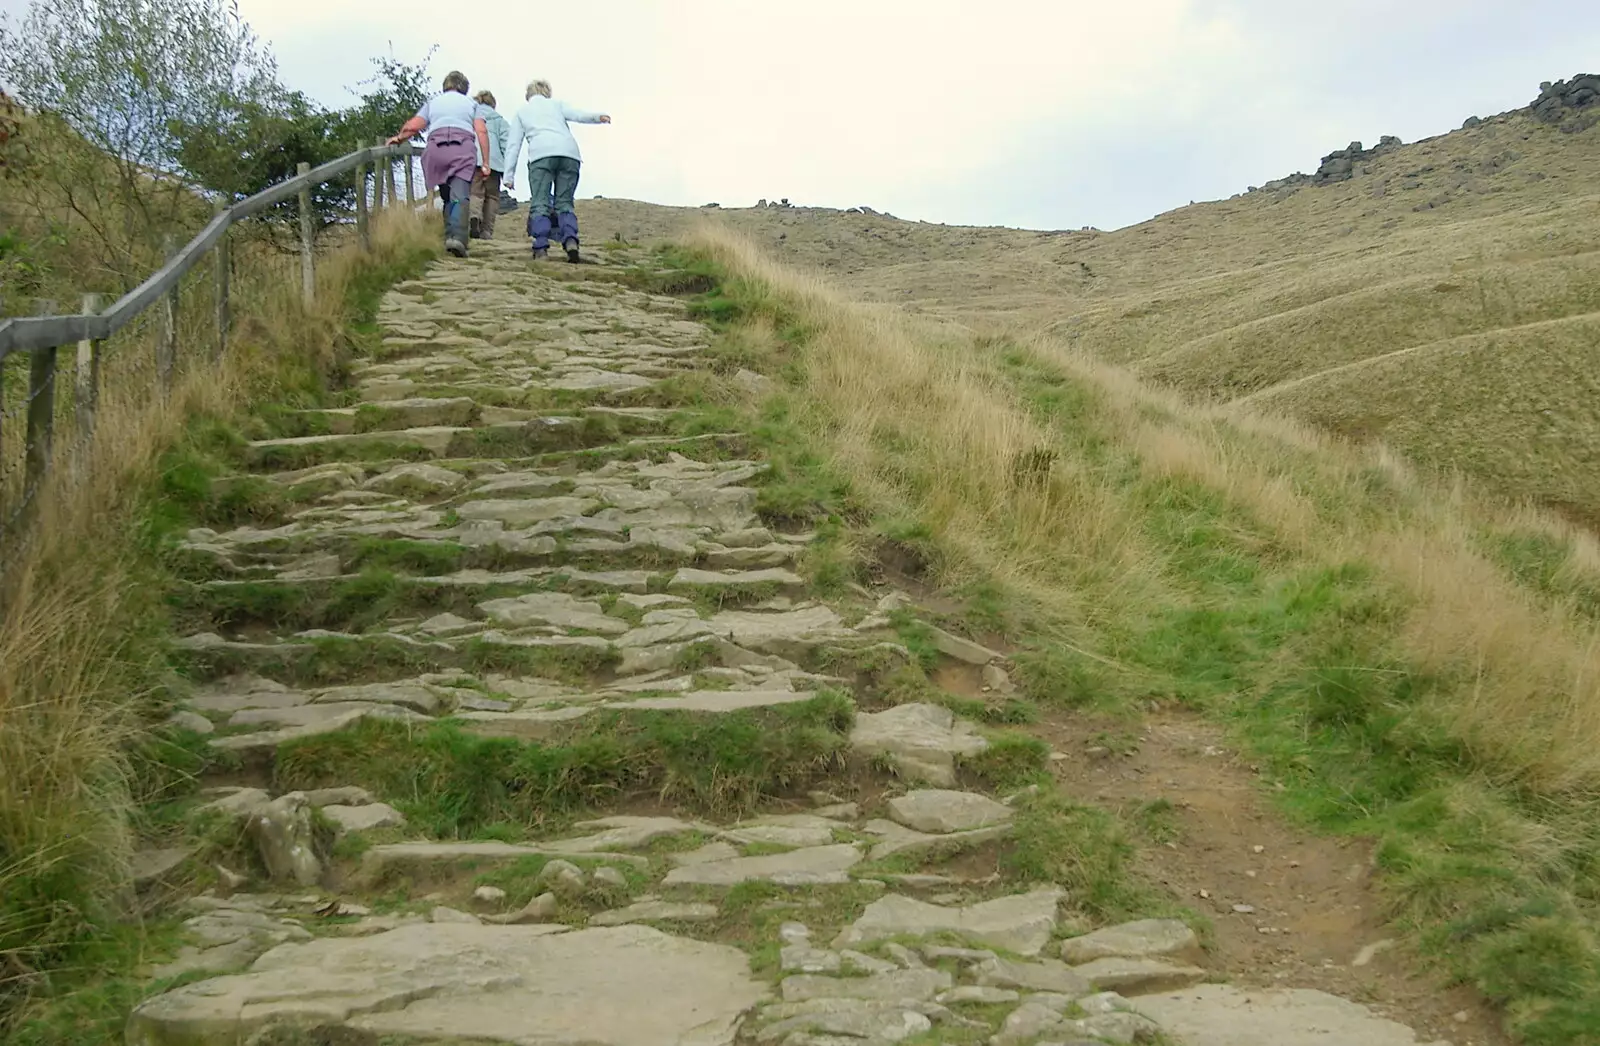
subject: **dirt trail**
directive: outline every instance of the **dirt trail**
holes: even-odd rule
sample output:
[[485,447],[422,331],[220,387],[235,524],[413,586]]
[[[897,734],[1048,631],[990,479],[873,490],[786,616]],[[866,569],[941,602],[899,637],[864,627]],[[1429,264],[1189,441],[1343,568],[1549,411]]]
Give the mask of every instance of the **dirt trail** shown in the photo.
[[1229,744],[1221,728],[1192,716],[1151,715],[1135,734],[1123,723],[1082,716],[1052,717],[1036,729],[1056,750],[1069,756],[1053,763],[1059,785],[1081,801],[1111,807],[1133,818],[1150,804],[1170,804],[1171,839],[1141,849],[1140,864],[1182,902],[1212,919],[1214,955],[1233,983],[1250,986],[1315,988],[1371,1005],[1377,1011],[1415,1027],[1422,1036],[1450,1040],[1458,1046],[1501,1046],[1507,1042],[1492,1010],[1470,988],[1448,985],[1402,948],[1381,945],[1399,936],[1385,924],[1382,899],[1373,874],[1369,840],[1317,836],[1296,828],[1270,806],[1256,772]]

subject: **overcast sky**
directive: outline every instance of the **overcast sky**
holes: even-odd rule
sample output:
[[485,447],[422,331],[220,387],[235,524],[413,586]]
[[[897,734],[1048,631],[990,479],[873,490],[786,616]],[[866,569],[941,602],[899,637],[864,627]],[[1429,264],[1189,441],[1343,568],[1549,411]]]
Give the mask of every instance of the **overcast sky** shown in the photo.
[[[1321,155],[1357,139],[1372,145],[1384,133],[1413,141],[1531,101],[1540,82],[1600,69],[1600,20],[1575,0],[1345,0],[1317,5],[1268,0],[823,0],[594,0],[502,4],[417,0],[238,0],[243,14],[275,51],[283,81],[332,106],[349,100],[347,87],[369,74],[368,56],[388,51],[412,61],[438,42],[432,72],[460,68],[511,112],[531,77],[549,78],[561,98],[614,115],[613,126],[578,128],[585,161],[580,195],[602,194],[671,204],[745,206],[762,197],[840,208],[864,204],[910,219],[1047,228],[1120,227],[1191,201],[1223,197],[1295,170],[1314,170]],[[26,0],[0,0],[0,11],[21,12]]]

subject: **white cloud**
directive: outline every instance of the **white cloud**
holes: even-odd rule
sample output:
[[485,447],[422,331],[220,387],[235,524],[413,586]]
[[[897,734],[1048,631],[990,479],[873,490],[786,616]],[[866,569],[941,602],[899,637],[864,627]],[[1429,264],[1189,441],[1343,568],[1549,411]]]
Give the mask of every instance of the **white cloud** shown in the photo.
[[[579,129],[586,160],[581,192],[681,204],[747,205],[762,196],[835,206],[864,203],[908,217],[958,222],[1114,227],[1194,199],[1229,193],[1314,164],[1320,155],[1355,139],[1442,133],[1465,117],[1524,105],[1541,81],[1578,73],[1600,50],[1600,22],[1577,24],[1570,0],[1349,0],[1321,6],[1250,0],[815,0],[802,5],[756,0],[589,0],[582,4],[472,5],[416,0],[240,0],[242,13],[274,47],[285,81],[332,105],[349,99],[344,88],[369,74],[368,57],[389,50],[413,60],[439,41],[434,74],[458,67],[512,108],[532,75],[546,77],[571,102],[613,113],[614,126]],[[23,0],[0,0],[0,11],[22,9]]]

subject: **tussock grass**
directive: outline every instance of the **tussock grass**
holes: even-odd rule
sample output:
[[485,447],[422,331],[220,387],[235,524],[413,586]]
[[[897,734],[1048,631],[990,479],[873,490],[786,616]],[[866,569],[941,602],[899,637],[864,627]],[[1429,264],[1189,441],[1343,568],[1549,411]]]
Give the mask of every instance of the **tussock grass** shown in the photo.
[[997,585],[1010,603],[998,622],[1022,647],[1019,676],[1029,699],[1132,710],[1143,701],[1176,702],[1231,721],[1280,785],[1287,809],[1326,830],[1378,835],[1391,916],[1507,1010],[1509,1025],[1530,1043],[1580,1043],[1599,1024],[1600,898],[1600,631],[1584,598],[1593,591],[1595,545],[1552,517],[1479,498],[1466,485],[1423,478],[1381,447],[1352,448],[1304,425],[1230,406],[1195,406],[1051,338],[984,338],[848,299],[819,280],[772,263],[748,242],[711,228],[694,242],[728,274],[710,300],[722,322],[780,332],[792,381],[770,399],[872,517],[861,525],[917,534],[927,579],[954,590]]
[[160,739],[160,723],[170,709],[173,680],[164,649],[164,618],[152,593],[162,582],[156,568],[162,538],[183,520],[163,495],[168,484],[193,477],[173,475],[172,449],[190,440],[195,418],[226,419],[248,400],[314,384],[336,369],[351,316],[373,308],[388,271],[432,251],[429,222],[392,211],[375,222],[373,255],[341,250],[321,259],[316,307],[301,307],[297,273],[267,265],[235,278],[236,327],[230,351],[220,364],[195,360],[166,399],[151,397],[144,382],[107,380],[94,440],[61,462],[40,499],[27,546],[8,552],[0,612],[0,886],[0,1028],[17,1004],[51,982],[51,970],[94,960],[85,949],[127,911],[129,867],[144,803],[186,786],[185,768]]

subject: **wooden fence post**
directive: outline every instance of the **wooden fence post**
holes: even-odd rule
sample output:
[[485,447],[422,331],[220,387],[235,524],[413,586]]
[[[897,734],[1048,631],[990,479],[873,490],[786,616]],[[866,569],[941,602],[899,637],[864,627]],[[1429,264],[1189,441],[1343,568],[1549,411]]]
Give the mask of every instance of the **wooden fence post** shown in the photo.
[[[100,342],[89,339],[78,341],[74,399],[79,441],[84,442],[92,435],[98,403],[100,359]],[[83,313],[98,314],[104,306],[103,295],[91,293],[84,296],[82,304]]]
[[[173,385],[176,361],[178,312],[181,280],[163,297],[161,306],[159,336],[156,352],[157,378],[160,392],[164,395]],[[176,252],[175,238],[169,233],[163,237],[163,256],[170,260]]]
[[394,169],[394,157],[391,155],[386,157],[384,168],[385,185],[388,202],[391,207],[398,203],[396,189],[396,183]]
[[[311,209],[311,193],[308,185],[300,190],[298,198],[301,245],[302,291],[304,305],[309,309],[313,305],[315,297],[314,244],[313,215]],[[300,162],[297,166],[297,176],[305,175],[311,170],[308,162]]]
[[[387,158],[375,159],[373,166],[373,204],[375,213],[385,207],[384,194],[385,189],[383,173],[384,169],[387,164]],[[385,143],[385,139],[378,139],[376,143],[377,148],[381,151]],[[394,201],[390,200],[391,206]]]
[[370,250],[371,245],[369,225],[366,180],[366,164],[357,164],[354,173],[357,234],[362,250]]
[[[225,229],[215,245],[213,256],[214,284],[214,297],[217,337],[215,358],[220,360],[226,350],[230,319],[229,303],[231,259],[230,230]],[[228,209],[220,198],[215,205],[216,213],[220,215]]]
[[416,203],[413,164],[414,158],[408,143],[404,148],[405,167],[404,180],[406,195],[406,201],[409,207],[414,207]]
[[[24,506],[31,505],[38,489],[48,473],[52,454],[55,380],[57,361],[57,347],[33,350],[30,356],[30,374],[25,451],[26,467],[23,495]],[[42,301],[37,304],[37,316],[55,315],[55,302]]]

